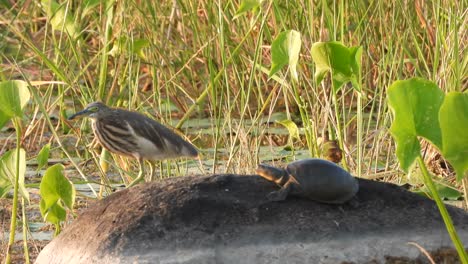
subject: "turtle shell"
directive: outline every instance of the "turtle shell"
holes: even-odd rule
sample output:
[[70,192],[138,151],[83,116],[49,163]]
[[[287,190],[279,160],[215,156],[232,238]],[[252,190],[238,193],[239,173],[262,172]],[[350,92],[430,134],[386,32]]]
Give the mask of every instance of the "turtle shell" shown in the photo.
[[328,203],[344,203],[353,197],[358,192],[358,182],[353,176],[335,163],[321,159],[304,159],[287,164],[286,170],[290,176],[295,182],[294,187],[291,192],[291,194],[309,198],[318,201]]

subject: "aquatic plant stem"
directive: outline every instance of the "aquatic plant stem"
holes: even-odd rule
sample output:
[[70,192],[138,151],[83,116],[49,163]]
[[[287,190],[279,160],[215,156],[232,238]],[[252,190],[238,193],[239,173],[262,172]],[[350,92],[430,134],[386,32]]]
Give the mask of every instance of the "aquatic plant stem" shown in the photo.
[[362,131],[363,127],[363,123],[362,106],[362,93],[358,91],[357,106],[357,170],[356,172],[358,177],[362,177],[362,167],[363,159],[362,155],[363,141],[362,143],[363,135]]
[[28,225],[26,211],[26,206],[24,197],[21,198],[22,206],[22,223],[23,241],[23,245],[24,259],[26,264],[29,264],[30,262],[28,245],[27,240],[28,242],[28,235],[27,237],[28,229]]
[[98,100],[104,100],[106,88],[106,79],[108,71],[107,70],[108,60],[110,45],[110,41],[112,30],[112,23],[114,16],[114,9],[113,5],[114,1],[107,1],[105,5],[106,11],[105,9],[106,21],[104,33],[104,42],[100,64],[99,80],[98,95]]
[[449,214],[445,206],[440,197],[429,173],[421,156],[419,155],[417,159],[420,168],[424,177],[424,181],[426,185],[429,189],[433,198],[435,201],[442,217],[448,232],[452,240],[459,255],[461,262],[465,264],[468,263],[468,255],[464,249],[464,247],[454,227],[453,223]]
[[[336,92],[332,86],[332,101],[334,106],[334,110],[336,126],[336,130],[335,132],[337,136],[340,149],[344,150],[344,140],[342,132],[341,121],[341,120],[338,107],[338,100]],[[341,162],[345,170],[349,171],[349,167],[348,167],[346,158],[343,158]]]
[[16,218],[18,206],[19,177],[20,169],[19,170],[20,162],[20,151],[21,135],[20,118],[14,117],[12,120],[15,127],[16,135],[16,166],[15,177],[13,197],[13,203],[11,215],[10,230],[8,247],[5,262],[7,264],[11,264],[11,253],[15,239],[15,235],[17,220]]

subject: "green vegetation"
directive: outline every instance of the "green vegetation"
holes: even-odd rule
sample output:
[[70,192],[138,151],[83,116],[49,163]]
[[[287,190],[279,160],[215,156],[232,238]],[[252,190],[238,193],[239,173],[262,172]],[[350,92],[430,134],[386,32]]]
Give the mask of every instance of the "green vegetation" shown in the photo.
[[[441,185],[460,190],[468,207],[468,189],[466,152],[468,63],[467,48],[467,1],[436,0],[432,1],[265,1],[247,0],[241,1],[69,1],[44,0],[39,2],[23,1],[0,1],[0,53],[2,65],[0,76],[0,122],[2,133],[11,138],[3,143],[0,195],[7,196],[13,188],[11,215],[16,216],[18,201],[22,201],[23,237],[27,238],[27,219],[24,209],[39,208],[39,200],[27,205],[27,187],[43,191],[41,178],[25,177],[23,167],[27,162],[37,162],[38,170],[48,167],[47,158],[69,165],[64,172],[60,166],[53,167],[56,187],[72,182],[70,192],[57,194],[52,187],[48,192],[53,199],[45,202],[44,212],[59,208],[55,224],[65,219],[65,208],[73,209],[74,186],[84,183],[91,196],[98,197],[112,192],[111,182],[105,174],[110,171],[123,177],[138,166],[136,162],[103,152],[97,154],[90,145],[92,137],[88,122],[68,123],[65,118],[91,101],[100,100],[110,105],[136,110],[154,117],[164,124],[180,129],[201,150],[204,168],[199,169],[191,162],[163,162],[160,167],[160,177],[186,174],[189,168],[197,173],[214,172],[252,173],[258,162],[272,160],[288,161],[308,156],[321,156],[327,140],[336,140],[343,151],[343,165],[354,174],[364,177],[420,186],[425,183],[439,206],[436,189]],[[418,89],[391,93],[389,86],[414,86],[412,82],[423,82],[431,92]],[[1,254],[14,243],[14,232],[10,232],[10,244],[0,247]],[[443,169],[428,164],[445,164],[439,153],[451,163]],[[413,103],[420,109],[428,108],[423,116],[413,112]],[[15,230],[17,217],[12,217],[11,229]],[[98,194],[92,182],[103,187]],[[25,258],[28,262],[27,246],[25,242]],[[420,135],[433,144],[419,140]],[[389,109],[387,95],[395,115]],[[11,174],[4,174],[7,165]],[[419,166],[411,166],[416,159]]]
[[[20,147],[20,140],[22,132],[22,124],[21,120],[23,116],[23,109],[29,100],[30,96],[26,83],[22,81],[6,81],[0,83],[0,114],[3,125],[8,120],[12,121],[16,135],[16,148],[5,153],[0,159],[0,176],[2,184],[0,187],[0,194],[2,197],[6,195],[11,187],[13,190],[13,203],[11,211],[10,232],[8,243],[7,253],[5,259],[6,264],[11,262],[11,252],[15,239],[15,232],[17,224],[16,217],[18,209],[19,192],[21,195],[21,203],[23,208],[25,207],[25,199],[29,204],[29,194],[25,187],[26,158],[26,154],[24,149]],[[29,260],[26,240],[24,242],[25,261]],[[23,236],[26,237],[26,223],[23,221]],[[23,217],[25,218],[23,209]]]
[[76,192],[73,185],[63,174],[64,166],[61,164],[56,164],[47,169],[42,179],[40,186],[40,191],[41,197],[40,208],[41,214],[45,220],[55,225],[55,235],[60,234],[60,223],[66,220],[66,213],[65,206],[72,211],[75,201]]
[[[402,168],[407,172],[416,159],[422,171],[424,181],[436,203],[440,211],[450,236],[455,245],[463,263],[468,262],[468,256],[456,232],[451,219],[441,199],[423,160],[418,136],[423,137],[428,140],[444,154],[454,167],[459,179],[463,178],[464,172],[468,170],[468,139],[462,134],[454,134],[460,132],[460,128],[468,128],[468,118],[462,115],[468,112],[468,100],[464,93],[450,92],[446,97],[436,84],[423,79],[415,78],[407,80],[394,82],[388,90],[388,104],[394,112],[395,117],[390,130],[396,141],[397,148],[396,153]],[[456,149],[453,153],[454,144]]]

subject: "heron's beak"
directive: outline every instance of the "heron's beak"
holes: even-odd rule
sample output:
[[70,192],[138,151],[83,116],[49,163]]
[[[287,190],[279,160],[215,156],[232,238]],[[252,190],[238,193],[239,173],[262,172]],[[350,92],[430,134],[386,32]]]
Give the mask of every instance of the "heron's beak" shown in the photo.
[[87,109],[85,109],[83,110],[78,112],[68,117],[68,120],[71,120],[76,118],[77,117],[87,116],[92,113]]

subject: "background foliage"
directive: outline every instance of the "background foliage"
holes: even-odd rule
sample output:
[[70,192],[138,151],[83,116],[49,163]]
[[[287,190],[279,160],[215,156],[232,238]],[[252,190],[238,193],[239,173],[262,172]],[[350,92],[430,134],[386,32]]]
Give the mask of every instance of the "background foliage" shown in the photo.
[[[467,31],[467,1],[434,0],[430,1],[362,1],[358,0],[344,1],[209,1],[96,1],[18,1],[2,0],[0,4],[0,81],[23,80],[34,85],[35,99],[30,101],[23,110],[20,142],[26,153],[26,159],[32,162],[45,144],[50,143],[50,157],[65,163],[71,161],[73,172],[64,173],[75,182],[103,174],[97,155],[87,145],[93,140],[87,122],[69,124],[65,118],[91,101],[100,100],[112,105],[136,110],[154,117],[164,124],[178,128],[202,151],[204,169],[197,169],[195,173],[229,172],[251,173],[258,162],[271,160],[285,162],[295,158],[314,156],[324,157],[330,148],[328,142],[337,140],[342,151],[343,163],[350,171],[368,178],[418,185],[417,169],[403,178],[395,153],[395,146],[389,133],[392,116],[386,101],[386,91],[393,82],[417,76],[432,81],[445,92],[457,91],[466,93],[468,80]],[[324,82],[316,82],[315,74],[321,72],[314,62],[314,43],[338,41],[351,49],[342,52],[360,59],[361,75],[343,80],[353,82],[338,89],[332,89],[341,76],[325,76]],[[444,185],[463,191],[463,184],[455,182],[454,172],[435,148],[422,141],[421,152],[430,169]],[[278,35],[288,39],[300,39],[296,68],[277,66],[271,53]],[[15,148],[15,133],[8,123],[2,131],[0,154]],[[136,164],[116,156],[114,171],[129,170]],[[28,188],[39,189],[40,178],[27,177]],[[185,172],[172,172],[170,164],[162,167],[161,175],[166,176]],[[77,163],[70,157],[95,161],[91,167],[88,163]]]

